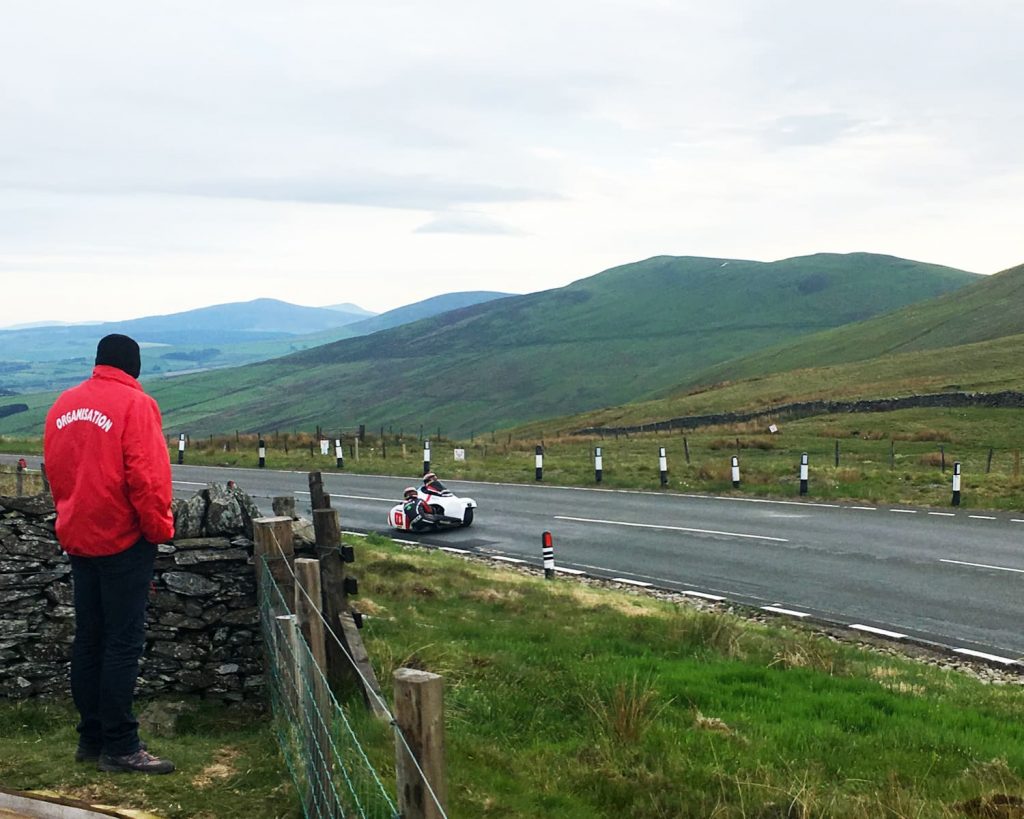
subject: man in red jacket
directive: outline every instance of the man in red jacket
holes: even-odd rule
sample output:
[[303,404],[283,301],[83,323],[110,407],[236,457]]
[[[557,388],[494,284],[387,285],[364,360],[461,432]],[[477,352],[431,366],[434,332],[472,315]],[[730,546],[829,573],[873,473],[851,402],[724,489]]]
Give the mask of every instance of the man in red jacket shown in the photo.
[[139,740],[137,722],[132,712],[133,694],[145,641],[145,614],[158,544],[174,537],[171,474],[159,407],[136,380],[141,370],[140,346],[128,336],[113,334],[99,341],[93,377],[62,394],[48,413],[44,433],[45,463],[57,513],[56,526],[58,540],[71,561],[76,622],[71,665],[71,691],[80,716],[77,761],[96,762],[101,770],[170,774],[175,765],[150,754]]

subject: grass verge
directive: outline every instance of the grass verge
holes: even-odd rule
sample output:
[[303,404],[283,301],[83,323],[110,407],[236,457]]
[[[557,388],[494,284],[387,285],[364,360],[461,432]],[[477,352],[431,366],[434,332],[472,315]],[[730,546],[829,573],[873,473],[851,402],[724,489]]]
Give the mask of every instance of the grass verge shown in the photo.
[[[548,428],[527,439],[490,434],[467,441],[432,441],[432,466],[444,479],[513,482],[535,482],[535,446],[544,446],[544,482],[557,485],[595,486],[594,449],[601,446],[603,461],[602,487],[659,490],[658,450],[664,446],[668,459],[668,491],[701,492],[787,498],[798,498],[800,455],[807,452],[810,464],[809,499],[884,503],[942,507],[950,505],[953,463],[962,463],[962,506],[975,509],[1024,510],[1024,476],[1022,472],[1024,409],[918,409],[884,413],[823,416],[782,424],[778,434],[770,434],[763,423],[750,423],[686,432],[583,438]],[[364,474],[421,475],[423,448],[418,437],[386,433],[367,437],[357,449],[354,438],[344,439],[345,471]],[[334,471],[336,464],[333,441],[325,457],[309,433],[275,433],[265,435],[267,468]],[[257,436],[237,435],[190,440],[185,463],[256,468],[258,461]],[[0,450],[37,454],[39,441],[0,438]],[[740,458],[741,487],[732,489],[731,457]],[[177,439],[170,441],[169,456],[177,462]],[[465,460],[455,461],[455,449],[463,449]]]
[[[752,622],[736,610],[709,610],[705,604],[685,605],[578,581],[545,581],[537,575],[396,544],[384,537],[356,540],[361,593],[358,606],[367,616],[363,637],[386,693],[395,668],[414,667],[444,675],[451,817],[558,817],[562,819],[680,817],[727,819],[915,817],[1019,817],[1024,807],[1024,688],[983,683],[968,675],[828,639],[800,623]],[[174,737],[150,739],[155,751],[177,761],[180,772],[168,777],[112,776],[69,762],[75,741],[72,709],[65,703],[0,704],[0,783],[17,789],[44,788],[87,799],[144,809],[165,817],[297,817],[299,813],[266,716],[204,704]],[[394,782],[394,743],[388,730],[351,705],[353,722],[384,783]]]
[[364,636],[385,687],[395,667],[413,666],[445,676],[452,816],[481,817],[823,817],[954,817],[974,815],[971,806],[1024,798],[1024,691],[1018,686],[988,686],[970,677],[832,641],[797,626],[752,623],[735,616],[567,581],[557,582],[431,552],[403,549],[373,536],[360,548],[361,608],[371,614]]
[[102,773],[92,765],[72,761],[78,738],[74,728],[78,716],[69,702],[32,701],[16,702],[0,701],[0,784],[10,789],[50,791],[91,804],[146,811],[168,819],[254,819],[298,819],[301,815],[288,773],[278,752],[269,716],[255,716],[250,708],[226,708],[213,703],[198,703],[196,708],[180,719],[174,737],[145,736],[152,751],[175,762],[177,771],[167,776]]

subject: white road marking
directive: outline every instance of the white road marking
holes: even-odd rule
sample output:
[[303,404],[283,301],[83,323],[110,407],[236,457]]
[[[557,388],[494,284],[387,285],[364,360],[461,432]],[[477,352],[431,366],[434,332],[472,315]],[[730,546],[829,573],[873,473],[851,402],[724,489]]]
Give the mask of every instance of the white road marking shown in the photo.
[[442,551],[459,554],[471,554],[470,550],[468,550],[452,547],[446,546],[442,546],[438,548]]
[[653,587],[653,584],[642,581],[637,581],[626,578],[618,577],[611,578],[611,582],[615,582],[637,586],[647,588]]
[[947,559],[940,559],[940,562],[952,564],[968,566],[1002,571],[1018,573],[1024,574],[1024,569],[1011,568],[998,566]]
[[928,512],[927,515],[938,516],[951,517],[955,517],[955,513],[945,512]]
[[877,507],[855,506],[849,507],[854,510],[873,511],[877,511]]
[[[769,499],[732,497],[726,496],[712,496],[712,499],[717,500],[780,505],[789,505],[805,507],[830,508],[841,508],[841,505],[837,504],[822,503],[798,501],[788,501]],[[696,495],[690,494],[685,497],[708,499],[708,496]]]
[[1010,522],[1015,523],[1024,523],[1024,519],[1011,519]]
[[850,628],[896,639],[905,639],[908,635],[901,633],[878,628],[860,624],[852,624]]
[[968,517],[973,519],[988,520],[997,520],[997,518],[993,516],[977,515],[968,515]]
[[510,563],[521,564],[527,563],[528,561],[516,558],[502,556],[496,555],[485,555],[494,560],[496,560]]
[[728,536],[742,538],[765,540],[784,543],[789,541],[784,538],[750,534],[684,527],[634,523],[599,519],[592,519],[563,516],[555,516],[555,519],[577,522],[651,529],[687,532]]
[[207,482],[202,482],[180,481],[172,481],[172,484],[194,486],[208,486]]
[[556,566],[555,571],[559,573],[563,573],[573,575],[585,575],[586,572],[576,569],[565,567]]
[[[384,502],[389,502],[395,504],[403,502],[400,498],[385,498],[366,496],[340,494],[332,492],[326,492],[332,499],[336,498],[373,501]],[[309,491],[296,490],[296,494],[310,495]]]
[[714,601],[722,601],[726,599],[724,597],[691,590],[684,590],[680,593],[687,596],[691,596]]
[[897,509],[890,509],[889,511],[894,513],[913,514],[917,514],[917,510]]
[[956,648],[953,652],[996,662],[1006,665],[1015,665],[1019,663],[1019,660],[999,656],[962,648]]
[[809,617],[809,613],[800,612],[774,606],[763,606],[762,609],[771,612],[793,616],[800,618]]

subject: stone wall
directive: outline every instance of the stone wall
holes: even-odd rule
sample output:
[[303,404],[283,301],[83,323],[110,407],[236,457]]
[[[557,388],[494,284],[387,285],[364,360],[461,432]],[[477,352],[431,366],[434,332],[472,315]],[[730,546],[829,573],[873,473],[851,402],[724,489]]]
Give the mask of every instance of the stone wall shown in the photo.
[[[259,624],[252,559],[252,519],[260,514],[253,501],[236,487],[211,485],[188,500],[174,501],[176,536],[172,543],[160,545],[148,615],[146,646],[139,683],[140,694],[163,692],[196,693],[236,701],[261,695],[263,684]],[[69,559],[60,550],[54,534],[55,514],[49,497],[38,496],[29,498],[0,497],[0,696],[17,698],[68,693],[68,672],[74,617]]]
[[827,414],[885,412],[911,408],[930,407],[952,408],[967,407],[1006,408],[1024,408],[1024,393],[1005,391],[997,393],[944,393],[849,401],[833,401],[823,400],[786,404],[745,412],[736,412],[682,417],[635,426],[613,427],[593,427],[575,430],[575,435],[608,435],[638,433],[674,429],[693,429],[701,427],[742,423],[758,419],[789,420]]

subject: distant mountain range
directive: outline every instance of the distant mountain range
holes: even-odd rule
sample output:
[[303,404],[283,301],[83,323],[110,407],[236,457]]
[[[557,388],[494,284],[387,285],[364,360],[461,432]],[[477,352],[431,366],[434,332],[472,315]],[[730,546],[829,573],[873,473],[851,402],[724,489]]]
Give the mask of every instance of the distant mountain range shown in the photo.
[[639,400],[692,381],[700,373],[722,363],[806,335],[875,316],[961,288],[982,278],[967,272],[892,257],[864,254],[821,254],[769,263],[693,257],[658,257],[612,269],[558,289],[477,304],[369,335],[319,346],[283,358],[209,376],[199,375],[151,385],[171,426],[200,434],[235,429],[303,428],[385,424],[410,429],[423,425],[453,434],[487,430]]
[[108,333],[124,333],[138,340],[143,349],[144,374],[152,375],[221,368],[274,358],[333,340],[374,332],[376,325],[359,326],[368,321],[390,326],[503,294],[452,293],[378,315],[355,305],[343,304],[325,308],[301,306],[273,299],[258,299],[124,321],[82,324],[54,324],[0,330],[0,391],[29,392],[62,388],[89,375],[97,341]]

